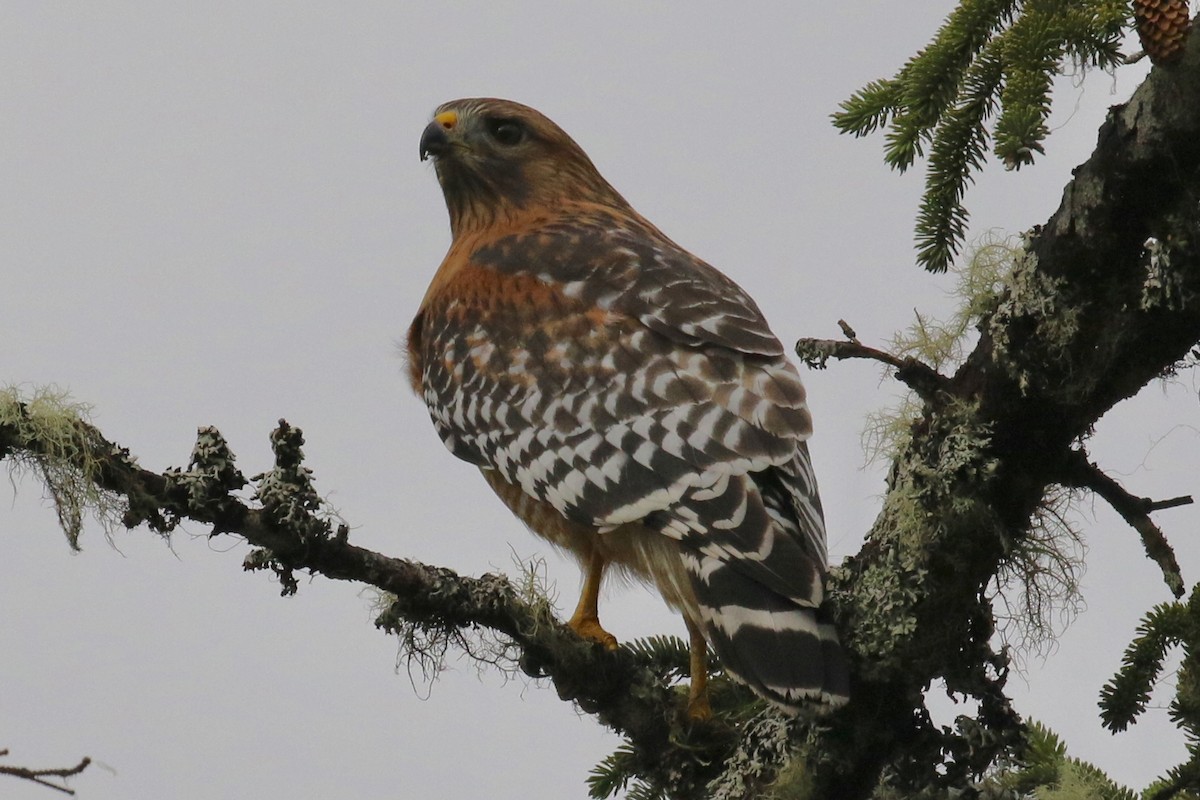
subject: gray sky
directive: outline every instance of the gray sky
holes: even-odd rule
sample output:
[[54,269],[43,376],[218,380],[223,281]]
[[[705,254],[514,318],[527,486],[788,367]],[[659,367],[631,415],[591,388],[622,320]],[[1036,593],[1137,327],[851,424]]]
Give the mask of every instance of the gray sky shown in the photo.
[[[0,383],[57,384],[93,406],[96,424],[153,470],[186,463],[197,425],[217,425],[250,475],[270,466],[267,434],[281,416],[304,430],[318,488],[353,526],[357,544],[477,574],[542,554],[564,610],[573,607],[578,571],[511,520],[474,470],[446,453],[404,380],[396,348],[450,237],[433,169],[417,160],[417,138],[438,102],[472,94],[508,97],[538,107],[573,135],[622,194],[673,238],[731,275],[757,298],[781,339],[837,335],[840,316],[876,345],[912,321],[913,309],[944,315],[953,278],[928,276],[913,265],[911,235],[921,175],[894,176],[880,162],[882,140],[839,137],[827,122],[838,101],[869,80],[890,74],[926,41],[953,3],[829,2],[732,11],[730,4],[388,3],[330,4],[152,3],[67,4],[33,0],[0,4]],[[64,765],[87,753],[99,763],[74,783],[83,799],[252,797],[583,797],[585,773],[618,742],[544,688],[453,661],[432,688],[395,671],[396,642],[373,630],[369,598],[353,586],[316,579],[285,600],[269,576],[241,572],[245,546],[189,525],[167,548],[144,530],[118,534],[111,549],[95,525],[72,557],[37,484],[0,485],[0,743],[15,764]],[[1091,547],[1084,587],[1088,606],[1046,661],[1033,656],[1010,684],[1020,710],[1065,734],[1073,752],[1139,788],[1183,755],[1164,710],[1116,739],[1100,729],[1094,703],[1143,612],[1170,597],[1136,539],[1107,508],[1086,503],[1075,516]],[[871,365],[851,362],[806,377],[818,430],[813,445],[835,560],[854,552],[877,511],[883,472],[863,465],[863,416],[897,396]],[[1049,158],[1017,174],[991,168],[968,197],[976,232],[1021,230],[1044,220],[1057,205],[1071,167],[1088,157],[1106,107],[1127,98],[1145,71],[1144,67],[1062,83]],[[1092,453],[1136,492],[1163,497],[1191,492],[1197,463],[1196,388],[1187,374],[1175,386],[1154,386],[1101,422]],[[648,590],[614,587],[602,608],[606,626],[623,639],[684,629]],[[1200,575],[1195,510],[1160,513],[1190,581]],[[5,797],[47,798],[49,790],[6,782]]]

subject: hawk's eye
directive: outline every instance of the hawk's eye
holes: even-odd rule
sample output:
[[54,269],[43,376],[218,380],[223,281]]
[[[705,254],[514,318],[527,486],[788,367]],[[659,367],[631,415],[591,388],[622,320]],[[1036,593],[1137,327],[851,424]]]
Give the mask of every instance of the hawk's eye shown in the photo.
[[519,122],[509,119],[490,119],[487,124],[488,132],[495,141],[504,146],[513,146],[520,143],[525,138],[525,129]]

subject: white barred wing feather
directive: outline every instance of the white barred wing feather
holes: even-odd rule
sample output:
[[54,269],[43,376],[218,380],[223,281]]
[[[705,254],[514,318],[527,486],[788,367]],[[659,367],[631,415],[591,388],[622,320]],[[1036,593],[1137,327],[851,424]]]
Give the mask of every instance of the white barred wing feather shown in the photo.
[[[472,266],[484,277],[469,297],[436,298],[419,319],[423,393],[440,436],[456,455],[500,475],[574,522],[595,527],[597,534],[632,521],[676,539],[698,604],[688,609],[727,668],[770,700],[791,709],[803,698],[835,703],[846,696],[844,665],[832,627],[819,619],[825,569],[825,531],[806,441],[812,430],[804,388],[755,304],[725,276],[676,247],[648,224],[622,227],[602,212],[581,222],[545,226],[526,234],[506,237],[473,253]],[[545,289],[537,302],[512,287],[532,280]]]

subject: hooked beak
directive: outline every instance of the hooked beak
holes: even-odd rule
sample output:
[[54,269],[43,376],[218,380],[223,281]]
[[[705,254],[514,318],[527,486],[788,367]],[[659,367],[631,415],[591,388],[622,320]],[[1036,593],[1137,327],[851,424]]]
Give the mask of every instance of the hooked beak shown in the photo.
[[425,128],[420,139],[420,157],[422,162],[431,156],[436,158],[448,154],[453,146],[449,135],[455,128],[458,122],[458,116],[456,112],[448,111],[437,115]]

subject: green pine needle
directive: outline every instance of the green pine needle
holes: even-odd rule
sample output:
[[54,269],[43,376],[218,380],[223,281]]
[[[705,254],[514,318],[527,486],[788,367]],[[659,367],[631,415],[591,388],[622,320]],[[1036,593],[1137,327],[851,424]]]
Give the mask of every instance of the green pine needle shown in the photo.
[[1110,730],[1120,731],[1132,724],[1145,710],[1162,669],[1168,648],[1179,646],[1183,652],[1182,662],[1175,677],[1175,696],[1168,709],[1170,719],[1183,730],[1187,742],[1188,760],[1168,771],[1167,776],[1148,789],[1143,796],[1151,800],[1188,797],[1200,792],[1200,585],[1196,585],[1186,602],[1178,601],[1158,606],[1147,615],[1137,629],[1136,636],[1124,654],[1121,668],[1102,690],[1100,703],[1102,720]]
[[841,103],[841,111],[833,115],[833,123],[841,133],[851,133],[857,137],[865,136],[888,124],[893,109],[900,105],[902,86],[897,80],[878,80],[868,84],[846,100]]
[[1139,625],[1136,637],[1124,654],[1121,670],[1101,690],[1101,715],[1104,725],[1114,732],[1125,730],[1144,711],[1163,665],[1167,649],[1174,644],[1179,643],[1186,634],[1187,622],[1187,609],[1180,602],[1157,606]]
[[688,677],[690,670],[690,649],[688,644],[677,636],[656,635],[624,643],[623,647],[630,651],[646,664],[648,668],[668,679],[675,679]]
[[591,770],[587,779],[589,790],[589,796],[595,800],[604,800],[626,787],[633,776],[636,767],[637,755],[632,745],[623,741],[614,752],[605,758]]
[[[910,59],[893,78],[873,81],[846,100],[832,118],[837,130],[859,136],[885,129],[884,162],[901,173],[928,152],[926,186],[916,224],[918,262],[930,271],[943,272],[962,248],[969,218],[963,200],[968,184],[985,163],[989,139],[994,142],[994,154],[1010,170],[1032,163],[1045,149],[1053,81],[1069,59],[1081,67],[1113,68],[1122,61],[1119,49],[1120,36],[1131,23],[1129,5],[1119,0],[963,0],[942,25],[929,45]],[[999,114],[991,131],[987,125]]]

